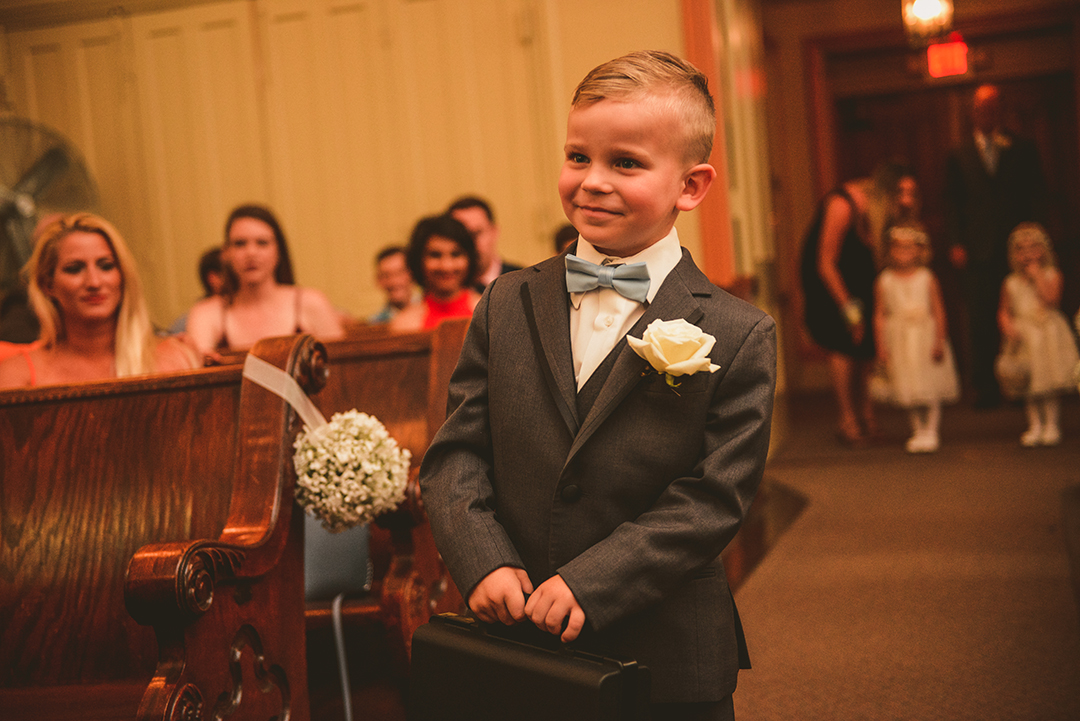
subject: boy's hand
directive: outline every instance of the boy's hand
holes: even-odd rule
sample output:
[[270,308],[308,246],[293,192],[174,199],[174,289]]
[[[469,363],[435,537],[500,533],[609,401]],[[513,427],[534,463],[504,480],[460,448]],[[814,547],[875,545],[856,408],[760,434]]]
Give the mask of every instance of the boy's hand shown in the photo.
[[479,619],[487,623],[501,622],[505,625],[513,625],[525,619],[525,595],[531,593],[533,588],[527,573],[519,568],[504,566],[493,571],[483,578],[470,595],[468,605]]
[[[556,574],[541,584],[529,599],[525,607],[525,613],[534,624],[539,628],[553,634],[561,634],[561,641],[566,644],[577,638],[584,625],[585,615],[575,596],[560,576]],[[563,630],[563,623],[569,617],[565,630]]]

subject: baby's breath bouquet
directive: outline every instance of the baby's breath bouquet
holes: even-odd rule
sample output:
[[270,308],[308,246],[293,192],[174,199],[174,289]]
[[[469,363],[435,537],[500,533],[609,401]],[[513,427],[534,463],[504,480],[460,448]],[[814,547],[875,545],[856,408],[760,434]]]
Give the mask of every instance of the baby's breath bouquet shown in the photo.
[[321,521],[326,530],[337,532],[368,522],[381,514],[394,509],[404,500],[411,457],[410,450],[400,448],[378,419],[367,414],[352,410],[335,414],[327,424],[313,430],[306,426],[294,443],[294,464],[298,481],[295,499],[306,511]]

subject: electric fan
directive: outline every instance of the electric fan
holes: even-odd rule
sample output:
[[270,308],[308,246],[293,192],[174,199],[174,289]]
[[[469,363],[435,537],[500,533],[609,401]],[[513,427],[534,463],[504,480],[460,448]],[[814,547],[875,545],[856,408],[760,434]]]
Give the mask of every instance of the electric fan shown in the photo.
[[[97,209],[98,197],[95,185],[79,153],[61,134],[40,123],[10,115],[0,115],[0,296],[3,300],[0,312],[0,326],[9,326],[9,312],[25,315],[24,300],[26,294],[18,273],[32,253],[34,229],[40,220],[53,213]],[[13,336],[5,330],[0,330],[0,340],[25,340],[20,332]]]

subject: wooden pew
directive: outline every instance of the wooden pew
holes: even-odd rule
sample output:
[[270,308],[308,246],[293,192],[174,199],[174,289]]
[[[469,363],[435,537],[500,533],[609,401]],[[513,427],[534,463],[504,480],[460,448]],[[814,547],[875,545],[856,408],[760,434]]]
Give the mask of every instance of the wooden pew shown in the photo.
[[[291,442],[298,424],[282,399],[241,377],[240,366],[167,375],[0,393],[0,717],[6,719],[199,719],[215,717],[306,720],[309,716],[304,645],[301,514],[293,512]],[[325,367],[320,347],[308,336],[262,341],[254,351],[314,391]]]
[[[437,552],[423,509],[415,477],[424,453],[445,418],[448,385],[467,331],[468,320],[443,321],[436,330],[393,334],[384,326],[364,326],[342,340],[325,342],[329,368],[326,386],[312,399],[328,420],[334,413],[356,409],[378,418],[400,445],[413,453],[413,472],[406,503],[397,512],[384,516],[371,526],[370,552],[375,568],[372,593],[347,600],[342,613],[348,625],[384,625],[389,639],[389,648],[399,675],[405,676],[413,631],[434,613],[462,610],[464,605]],[[327,628],[331,621],[330,601],[308,603],[306,613],[308,630]],[[245,352],[233,352],[220,355],[225,364],[243,364]]]
[[[394,513],[381,517],[371,528],[371,554],[375,567],[375,583],[371,595],[346,601],[342,614],[349,624],[383,623],[390,638],[395,663],[404,674],[411,645],[412,633],[434,613],[462,610],[463,602],[437,552],[423,508],[416,477],[422,456],[445,418],[448,385],[468,328],[468,320],[444,321],[436,330],[397,334],[374,334],[367,337],[326,343],[329,371],[326,387],[313,399],[326,417],[355,408],[378,418],[400,445],[412,451],[413,467],[406,503]],[[330,623],[330,602],[307,604],[308,629],[317,629]]]

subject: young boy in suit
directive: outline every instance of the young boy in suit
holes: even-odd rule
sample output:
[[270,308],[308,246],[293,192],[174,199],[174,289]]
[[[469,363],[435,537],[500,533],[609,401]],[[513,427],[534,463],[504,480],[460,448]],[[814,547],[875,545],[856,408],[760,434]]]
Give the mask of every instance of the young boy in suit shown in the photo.
[[[757,490],[767,455],[775,378],[775,326],[769,316],[712,285],[680,246],[674,220],[701,203],[716,173],[708,161],[716,119],[705,76],[668,52],[636,52],[597,67],[577,86],[569,119],[559,190],[565,213],[581,236],[568,253],[494,280],[477,307],[450,387],[449,416],[423,459],[420,481],[437,546],[472,611],[486,623],[530,623],[586,650],[634,659],[650,668],[654,718],[733,718],[731,697],[746,650],[719,554],[735,534]],[[680,321],[672,337],[650,332],[653,344],[638,340],[652,321]],[[668,364],[685,356],[687,343],[698,350],[688,364]]]

